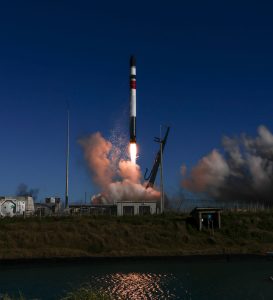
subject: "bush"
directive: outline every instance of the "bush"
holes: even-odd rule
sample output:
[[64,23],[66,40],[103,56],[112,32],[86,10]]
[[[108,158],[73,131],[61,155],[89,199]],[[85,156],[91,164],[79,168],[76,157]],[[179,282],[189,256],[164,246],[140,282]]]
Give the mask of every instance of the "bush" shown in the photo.
[[19,295],[18,297],[16,296],[10,296],[7,294],[1,295],[0,293],[0,299],[3,300],[25,300],[25,296],[24,298],[23,296],[19,291]]
[[110,296],[107,295],[101,292],[96,292],[92,291],[92,288],[88,285],[86,285],[74,291],[70,292],[64,296],[61,300],[106,300],[111,299]]

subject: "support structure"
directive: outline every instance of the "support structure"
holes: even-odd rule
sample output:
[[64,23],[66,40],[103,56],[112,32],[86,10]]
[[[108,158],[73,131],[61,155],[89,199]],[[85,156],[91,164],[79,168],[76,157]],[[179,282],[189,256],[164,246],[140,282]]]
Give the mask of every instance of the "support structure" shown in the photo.
[[163,139],[159,138],[155,138],[154,141],[158,142],[161,145],[159,150],[156,155],[152,169],[149,175],[150,176],[146,176],[148,170],[147,168],[144,176],[144,179],[148,181],[146,187],[146,188],[153,187],[155,182],[158,171],[158,169],[161,163],[161,157],[163,156],[164,150],[167,140],[170,128],[171,127],[167,127],[167,129],[165,135]]
[[162,131],[161,128],[162,129],[160,125],[160,137],[159,144],[160,142],[160,179],[161,195],[161,213],[165,212],[164,211],[164,189],[163,172],[163,143],[161,131]]
[[146,175],[148,170],[146,168],[145,176],[144,174],[144,179],[149,181],[148,182],[145,188],[153,187],[155,182],[158,170],[159,166],[160,168],[160,189],[161,193],[160,204],[161,208],[160,210],[162,214],[164,211],[165,194],[164,192],[163,171],[163,154],[164,150],[167,140],[170,128],[171,127],[166,127],[166,132],[164,138],[162,138],[162,126],[160,126],[160,136],[159,138],[155,137],[154,141],[160,144],[160,148],[155,158],[154,164],[149,176],[147,178]]

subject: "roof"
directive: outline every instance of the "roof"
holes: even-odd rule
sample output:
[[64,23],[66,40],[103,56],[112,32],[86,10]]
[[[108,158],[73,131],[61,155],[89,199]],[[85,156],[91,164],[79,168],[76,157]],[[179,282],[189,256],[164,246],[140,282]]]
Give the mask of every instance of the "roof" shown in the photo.
[[85,205],[77,204],[72,204],[68,206],[70,207],[68,208],[102,208],[113,207],[117,206],[113,204],[95,204],[97,205],[91,204],[83,204]]
[[145,204],[145,205],[157,203],[159,201],[157,200],[141,201],[134,201],[124,200],[126,201],[122,200],[124,201],[119,200],[121,201],[116,201],[117,204],[121,203],[130,204]]
[[205,212],[218,211],[222,211],[222,208],[216,207],[195,207],[191,212],[191,214],[195,212]]

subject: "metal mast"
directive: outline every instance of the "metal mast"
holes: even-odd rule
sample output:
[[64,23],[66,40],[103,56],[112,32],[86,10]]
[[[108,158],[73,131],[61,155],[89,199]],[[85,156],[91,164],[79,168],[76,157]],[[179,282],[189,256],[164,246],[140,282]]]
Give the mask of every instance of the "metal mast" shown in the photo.
[[161,145],[159,150],[156,155],[152,169],[148,177],[147,175],[146,177],[148,170],[146,167],[146,173],[145,171],[144,179],[148,181],[146,187],[146,188],[153,187],[157,176],[158,170],[161,164],[161,156],[163,160],[163,154],[165,146],[167,142],[168,135],[169,133],[170,127],[167,126],[166,132],[164,137],[162,140],[161,136],[159,139],[158,137],[154,138],[154,141],[160,143]]
[[164,191],[163,174],[163,146],[164,140],[162,140],[162,126],[160,126],[160,177],[161,193],[161,213],[165,212],[164,211]]
[[69,181],[69,162],[70,146],[69,148],[70,129],[69,111],[69,107],[67,110],[67,143],[66,160],[66,181],[65,198],[65,208],[67,208],[69,207],[68,203],[68,199]]

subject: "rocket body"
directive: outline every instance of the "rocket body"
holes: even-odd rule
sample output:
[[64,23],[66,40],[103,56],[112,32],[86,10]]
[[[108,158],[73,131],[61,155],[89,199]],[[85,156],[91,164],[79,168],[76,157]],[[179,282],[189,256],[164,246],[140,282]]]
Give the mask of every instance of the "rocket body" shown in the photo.
[[130,143],[136,143],[136,61],[134,57],[135,56],[131,56],[130,61]]

